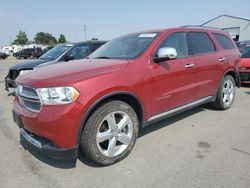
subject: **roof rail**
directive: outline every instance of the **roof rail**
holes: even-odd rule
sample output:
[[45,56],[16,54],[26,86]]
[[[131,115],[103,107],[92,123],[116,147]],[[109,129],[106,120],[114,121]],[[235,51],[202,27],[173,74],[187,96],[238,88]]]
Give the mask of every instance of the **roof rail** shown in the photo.
[[198,25],[185,25],[180,27],[193,27],[197,28],[195,27],[200,28],[206,28],[211,29],[222,30],[219,28],[213,27]]

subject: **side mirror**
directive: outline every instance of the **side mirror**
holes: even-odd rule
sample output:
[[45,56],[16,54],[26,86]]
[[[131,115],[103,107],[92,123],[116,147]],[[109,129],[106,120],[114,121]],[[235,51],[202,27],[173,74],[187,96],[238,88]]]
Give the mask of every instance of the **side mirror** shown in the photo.
[[65,61],[69,61],[74,59],[74,56],[72,55],[68,55],[66,54],[63,59]]
[[163,47],[159,49],[157,53],[157,57],[154,57],[153,60],[158,63],[162,61],[164,61],[172,59],[176,59],[177,57],[177,52],[175,48],[167,47]]

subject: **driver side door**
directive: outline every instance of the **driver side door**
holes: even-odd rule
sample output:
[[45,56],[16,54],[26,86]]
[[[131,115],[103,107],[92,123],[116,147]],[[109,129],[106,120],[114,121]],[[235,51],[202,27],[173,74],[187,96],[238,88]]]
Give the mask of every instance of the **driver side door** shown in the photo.
[[167,36],[163,42],[161,43],[156,53],[157,54],[158,50],[163,47],[168,47],[175,48],[177,52],[177,58],[156,63],[152,63],[152,111],[152,116],[159,114],[178,107],[182,106],[195,100],[196,98],[196,85],[195,87],[196,77],[195,63],[193,60],[192,56],[189,56],[189,51],[186,36],[186,32],[177,32],[171,34]]

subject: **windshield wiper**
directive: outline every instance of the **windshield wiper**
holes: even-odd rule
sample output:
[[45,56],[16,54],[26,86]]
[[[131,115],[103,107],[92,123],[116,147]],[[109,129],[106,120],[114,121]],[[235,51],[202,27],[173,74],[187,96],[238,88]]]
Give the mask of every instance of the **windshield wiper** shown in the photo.
[[105,56],[101,56],[99,57],[95,57],[95,59],[110,59],[110,58]]

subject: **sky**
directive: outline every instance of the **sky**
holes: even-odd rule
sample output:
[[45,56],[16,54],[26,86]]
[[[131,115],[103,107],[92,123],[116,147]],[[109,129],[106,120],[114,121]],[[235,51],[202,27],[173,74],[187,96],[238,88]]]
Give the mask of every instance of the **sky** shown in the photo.
[[0,0],[0,46],[9,45],[16,37],[19,30],[25,31],[29,39],[32,40],[37,32],[48,32],[58,38],[61,33],[66,36],[67,41],[76,42],[85,40],[84,31],[84,25],[87,25],[87,39],[96,38],[100,40],[108,40],[128,33],[146,30],[171,27],[186,25],[199,25],[222,14],[226,14],[250,19],[250,0],[244,0],[233,1],[229,0],[208,0],[210,1],[194,0],[183,1],[177,0],[173,1],[163,0],[77,0],[44,0],[40,1],[28,0]]

